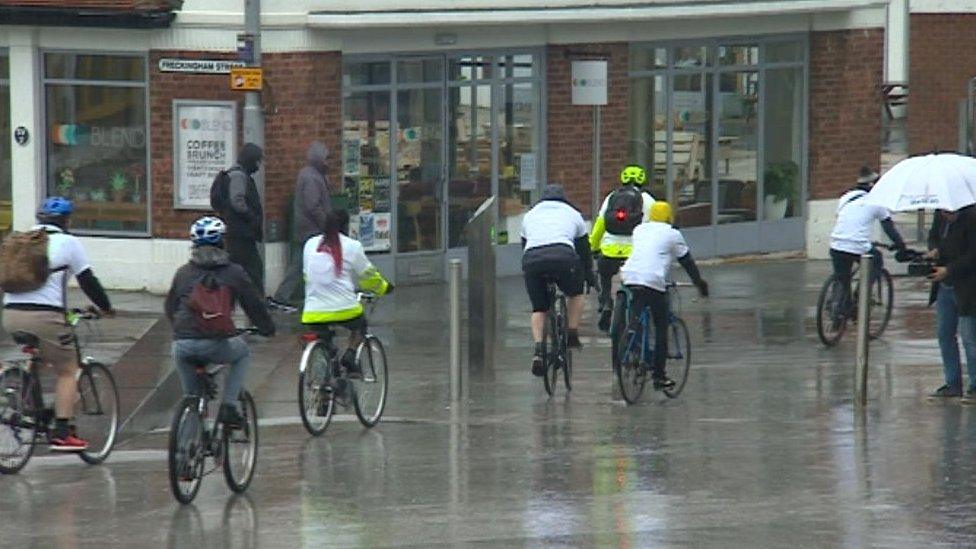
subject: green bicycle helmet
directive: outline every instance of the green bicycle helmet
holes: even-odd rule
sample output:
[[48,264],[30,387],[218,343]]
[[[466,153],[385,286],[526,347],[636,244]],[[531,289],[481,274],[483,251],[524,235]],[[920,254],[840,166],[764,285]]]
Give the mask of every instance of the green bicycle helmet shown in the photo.
[[620,178],[621,184],[632,184],[638,186],[643,186],[647,184],[647,175],[645,169],[639,165],[633,164],[627,166],[621,171]]

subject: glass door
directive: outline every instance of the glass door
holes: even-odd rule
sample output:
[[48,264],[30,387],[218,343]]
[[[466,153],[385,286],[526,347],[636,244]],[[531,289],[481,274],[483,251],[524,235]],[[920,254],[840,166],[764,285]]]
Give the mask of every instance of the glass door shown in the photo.
[[450,86],[449,91],[449,138],[448,153],[449,157],[448,220],[448,246],[452,248],[466,246],[465,225],[481,203],[493,194],[492,130],[491,109],[491,86],[487,84]]
[[396,136],[397,142],[396,165],[397,197],[397,251],[402,252],[441,251],[444,247],[443,234],[444,172],[443,141],[443,87],[402,90],[397,92],[397,119]]

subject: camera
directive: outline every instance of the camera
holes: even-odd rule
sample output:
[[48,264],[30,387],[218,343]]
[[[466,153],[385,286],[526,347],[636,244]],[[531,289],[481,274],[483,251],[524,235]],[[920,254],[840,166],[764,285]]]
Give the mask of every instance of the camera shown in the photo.
[[914,277],[926,277],[931,274],[935,266],[934,262],[928,261],[915,261],[908,264],[907,275]]

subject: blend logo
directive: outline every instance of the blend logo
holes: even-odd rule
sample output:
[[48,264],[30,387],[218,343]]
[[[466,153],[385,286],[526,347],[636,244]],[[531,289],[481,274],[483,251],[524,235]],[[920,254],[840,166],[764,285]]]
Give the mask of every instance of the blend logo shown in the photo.
[[76,146],[109,147],[115,148],[130,147],[143,147],[146,143],[144,128],[118,127],[103,127],[78,124],[56,124],[51,127],[50,137],[52,142],[57,145]]
[[181,129],[188,130],[193,130],[213,132],[230,132],[234,130],[234,124],[232,120],[214,119],[181,118],[179,124]]

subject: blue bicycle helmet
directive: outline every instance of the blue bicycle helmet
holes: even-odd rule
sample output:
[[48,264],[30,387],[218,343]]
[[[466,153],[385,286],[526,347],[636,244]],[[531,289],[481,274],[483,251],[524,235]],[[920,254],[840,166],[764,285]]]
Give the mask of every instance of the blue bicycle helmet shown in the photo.
[[38,212],[38,215],[50,217],[63,216],[67,216],[73,214],[73,203],[69,200],[65,198],[57,196],[46,198]]
[[226,225],[220,218],[209,216],[201,218],[194,222],[190,229],[190,237],[194,245],[216,245],[221,243],[226,232]]

